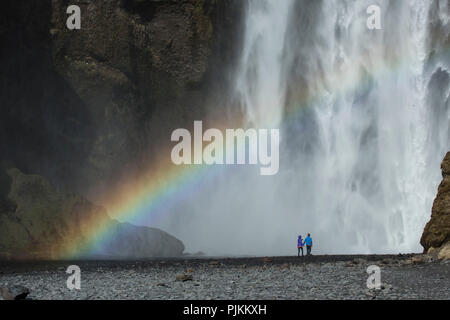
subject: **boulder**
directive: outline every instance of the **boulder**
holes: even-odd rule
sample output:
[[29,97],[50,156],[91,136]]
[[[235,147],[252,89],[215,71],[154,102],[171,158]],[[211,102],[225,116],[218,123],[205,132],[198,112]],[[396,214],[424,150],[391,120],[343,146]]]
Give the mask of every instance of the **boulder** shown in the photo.
[[1,296],[2,296],[4,300],[24,300],[29,295],[30,291],[29,289],[23,286],[17,285],[15,286],[9,286],[1,287],[0,290]]
[[193,280],[193,276],[188,274],[179,274],[181,275],[177,275],[176,278],[177,281],[183,281],[181,282],[191,281]]
[[448,242],[444,245],[443,245],[439,251],[438,256],[437,256],[439,260],[450,260],[450,242]]
[[154,228],[134,226],[128,223],[121,223],[110,218],[104,208],[97,206],[80,196],[60,193],[45,179],[38,175],[27,175],[16,169],[9,169],[8,174],[11,178],[11,185],[7,200],[15,204],[8,211],[0,210],[0,258],[17,259],[57,259],[66,258],[67,248],[76,253],[91,236],[88,232],[93,221],[101,221],[100,229],[106,226],[110,236],[102,244],[101,248],[76,257],[83,258],[141,258],[171,256],[180,256],[184,250],[184,246],[182,242],[164,231]]
[[443,179],[438,188],[438,192],[433,204],[431,218],[425,227],[420,242],[424,248],[424,252],[426,252],[432,247],[439,248],[448,241],[450,241],[450,152],[446,154],[446,155],[441,165]]
[[401,265],[414,265],[428,263],[433,262],[433,257],[429,255],[425,254],[420,254],[412,257],[401,262]]
[[436,256],[438,254],[439,250],[438,248],[430,247],[427,252],[428,255],[432,256]]
[[121,223],[112,220],[110,230],[112,236],[99,254],[111,257],[126,259],[131,259],[151,257],[164,257],[181,256],[184,250],[184,246],[182,242],[169,234],[156,228],[137,226],[127,223]]
[[290,265],[287,263],[284,264],[280,266],[280,270],[290,269]]

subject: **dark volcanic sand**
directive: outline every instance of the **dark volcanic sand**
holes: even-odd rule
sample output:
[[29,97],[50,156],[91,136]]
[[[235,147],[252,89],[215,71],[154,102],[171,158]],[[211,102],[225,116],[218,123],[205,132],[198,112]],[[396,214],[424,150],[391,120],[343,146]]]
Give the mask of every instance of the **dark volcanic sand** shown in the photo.
[[[301,299],[450,299],[450,263],[439,261],[413,264],[410,259],[413,255],[325,255],[300,258],[295,256],[285,257],[196,258],[192,257],[127,261],[112,261],[100,260],[80,261],[0,262],[0,285],[23,285],[31,289],[30,298],[37,299]],[[78,265],[81,270],[81,290],[68,290],[65,284],[68,276],[65,272],[69,265]],[[368,289],[366,283],[368,276],[366,270],[369,265],[376,265],[380,267],[382,285],[380,289]],[[176,279],[179,274],[192,275],[192,280],[183,282]]]

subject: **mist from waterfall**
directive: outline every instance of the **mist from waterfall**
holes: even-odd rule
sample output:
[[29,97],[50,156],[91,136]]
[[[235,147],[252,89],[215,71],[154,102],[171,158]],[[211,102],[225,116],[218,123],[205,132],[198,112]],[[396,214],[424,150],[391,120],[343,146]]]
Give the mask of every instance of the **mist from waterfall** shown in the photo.
[[[281,255],[295,253],[296,235],[310,233],[314,240],[313,253],[390,253],[422,251],[419,241],[424,226],[430,216],[432,203],[441,179],[440,162],[449,148],[450,54],[448,49],[450,6],[448,1],[414,0],[405,1],[297,0],[249,0],[241,60],[236,76],[236,88],[232,98],[237,99],[245,115],[248,127],[281,128],[280,171],[276,176],[260,177],[256,169],[249,166],[214,168],[215,174],[198,183],[209,186],[179,208],[180,214],[161,220],[160,226],[182,239],[190,252],[201,250],[209,254]],[[366,25],[367,17],[366,8],[375,3],[381,7],[382,30],[369,30]]]

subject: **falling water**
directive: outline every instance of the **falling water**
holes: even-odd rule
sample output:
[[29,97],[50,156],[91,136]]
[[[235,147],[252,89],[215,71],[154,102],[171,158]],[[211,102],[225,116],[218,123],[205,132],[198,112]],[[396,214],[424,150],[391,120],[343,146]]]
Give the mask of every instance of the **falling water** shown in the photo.
[[236,88],[242,99],[242,104],[245,108],[248,124],[263,128],[278,127],[282,118],[285,99],[284,90],[285,84],[281,67],[283,50],[284,48],[289,11],[292,6],[292,0],[278,1],[263,1],[250,1],[248,9],[249,13],[247,18],[246,31],[240,71],[237,76]]
[[281,163],[279,174],[273,177],[261,177],[248,170],[238,169],[214,180],[214,186],[191,208],[194,212],[176,226],[172,223],[167,228],[184,240],[189,247],[215,254],[295,254],[296,236],[310,232],[315,240],[315,253],[365,253],[421,251],[419,240],[424,226],[428,219],[440,179],[440,163],[449,147],[450,68],[449,37],[450,6],[448,0],[375,1],[380,6],[382,30],[369,30],[366,23],[368,16],[366,10],[374,1],[328,0],[249,0],[245,36],[235,92],[245,113],[248,126],[278,128],[282,130]]

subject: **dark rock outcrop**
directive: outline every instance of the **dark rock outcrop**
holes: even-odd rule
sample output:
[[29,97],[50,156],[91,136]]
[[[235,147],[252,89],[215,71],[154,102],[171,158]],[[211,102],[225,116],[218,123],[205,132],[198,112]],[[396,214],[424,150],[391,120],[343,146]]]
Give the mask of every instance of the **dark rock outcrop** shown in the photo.
[[13,286],[3,287],[0,288],[0,293],[3,299],[6,300],[25,300],[31,291],[27,288],[23,286],[17,285]]
[[438,189],[438,192],[433,204],[431,218],[425,227],[420,242],[426,252],[431,248],[438,248],[446,244],[450,239],[450,152],[448,152],[445,157],[441,165],[443,179]]
[[135,259],[151,257],[168,257],[181,256],[184,250],[184,246],[182,242],[165,232],[156,228],[137,226],[127,223],[122,223],[112,220],[109,231],[112,236],[100,253],[106,258],[110,257],[124,259]]
[[[230,85],[228,77],[236,62],[240,45],[243,2],[239,0],[73,0],[4,0],[0,13],[0,251],[10,255],[30,257],[53,257],[60,250],[59,246],[77,235],[83,235],[83,222],[107,212],[84,199],[115,190],[122,177],[138,177],[164,146],[170,145],[170,134],[175,128],[192,126],[193,120],[206,119],[206,106],[221,103]],[[183,252],[183,244],[160,230],[136,227],[110,221],[111,227],[118,233],[112,238],[115,245],[112,256],[128,256],[177,255]],[[81,30],[68,30],[66,26],[68,5],[78,5],[81,9]],[[3,168],[19,168],[5,175]],[[125,241],[125,234],[131,237]],[[67,195],[73,193],[84,196]]]
[[[154,228],[138,227],[125,223],[120,223],[109,218],[105,210],[76,195],[59,193],[50,183],[40,176],[23,174],[17,169],[10,169],[7,174],[11,177],[11,185],[8,200],[15,205],[12,211],[0,211],[0,257],[11,259],[54,259],[65,258],[68,249],[77,253],[77,246],[83,247],[85,241],[89,239],[88,230],[92,230],[88,224],[100,221],[102,225],[106,225],[110,236],[108,241],[102,244],[101,251],[93,251],[97,258],[103,256],[109,258],[140,258],[170,256],[180,256],[184,250],[184,246],[182,242],[165,232]],[[88,255],[81,258],[90,258]]]
[[[69,191],[88,195],[91,187],[111,186],[122,173],[139,172],[159,150],[170,142],[170,134],[175,128],[191,126],[194,119],[205,119],[206,105],[220,102],[220,95],[225,95],[229,84],[227,76],[235,61],[238,53],[243,2],[239,0],[210,1],[206,0],[91,0],[77,1],[55,0],[5,0],[0,15],[0,89],[1,105],[0,130],[0,152],[9,166],[18,168],[24,172],[42,175],[59,187]],[[68,30],[66,26],[67,7],[73,3],[81,7],[81,30]]]

